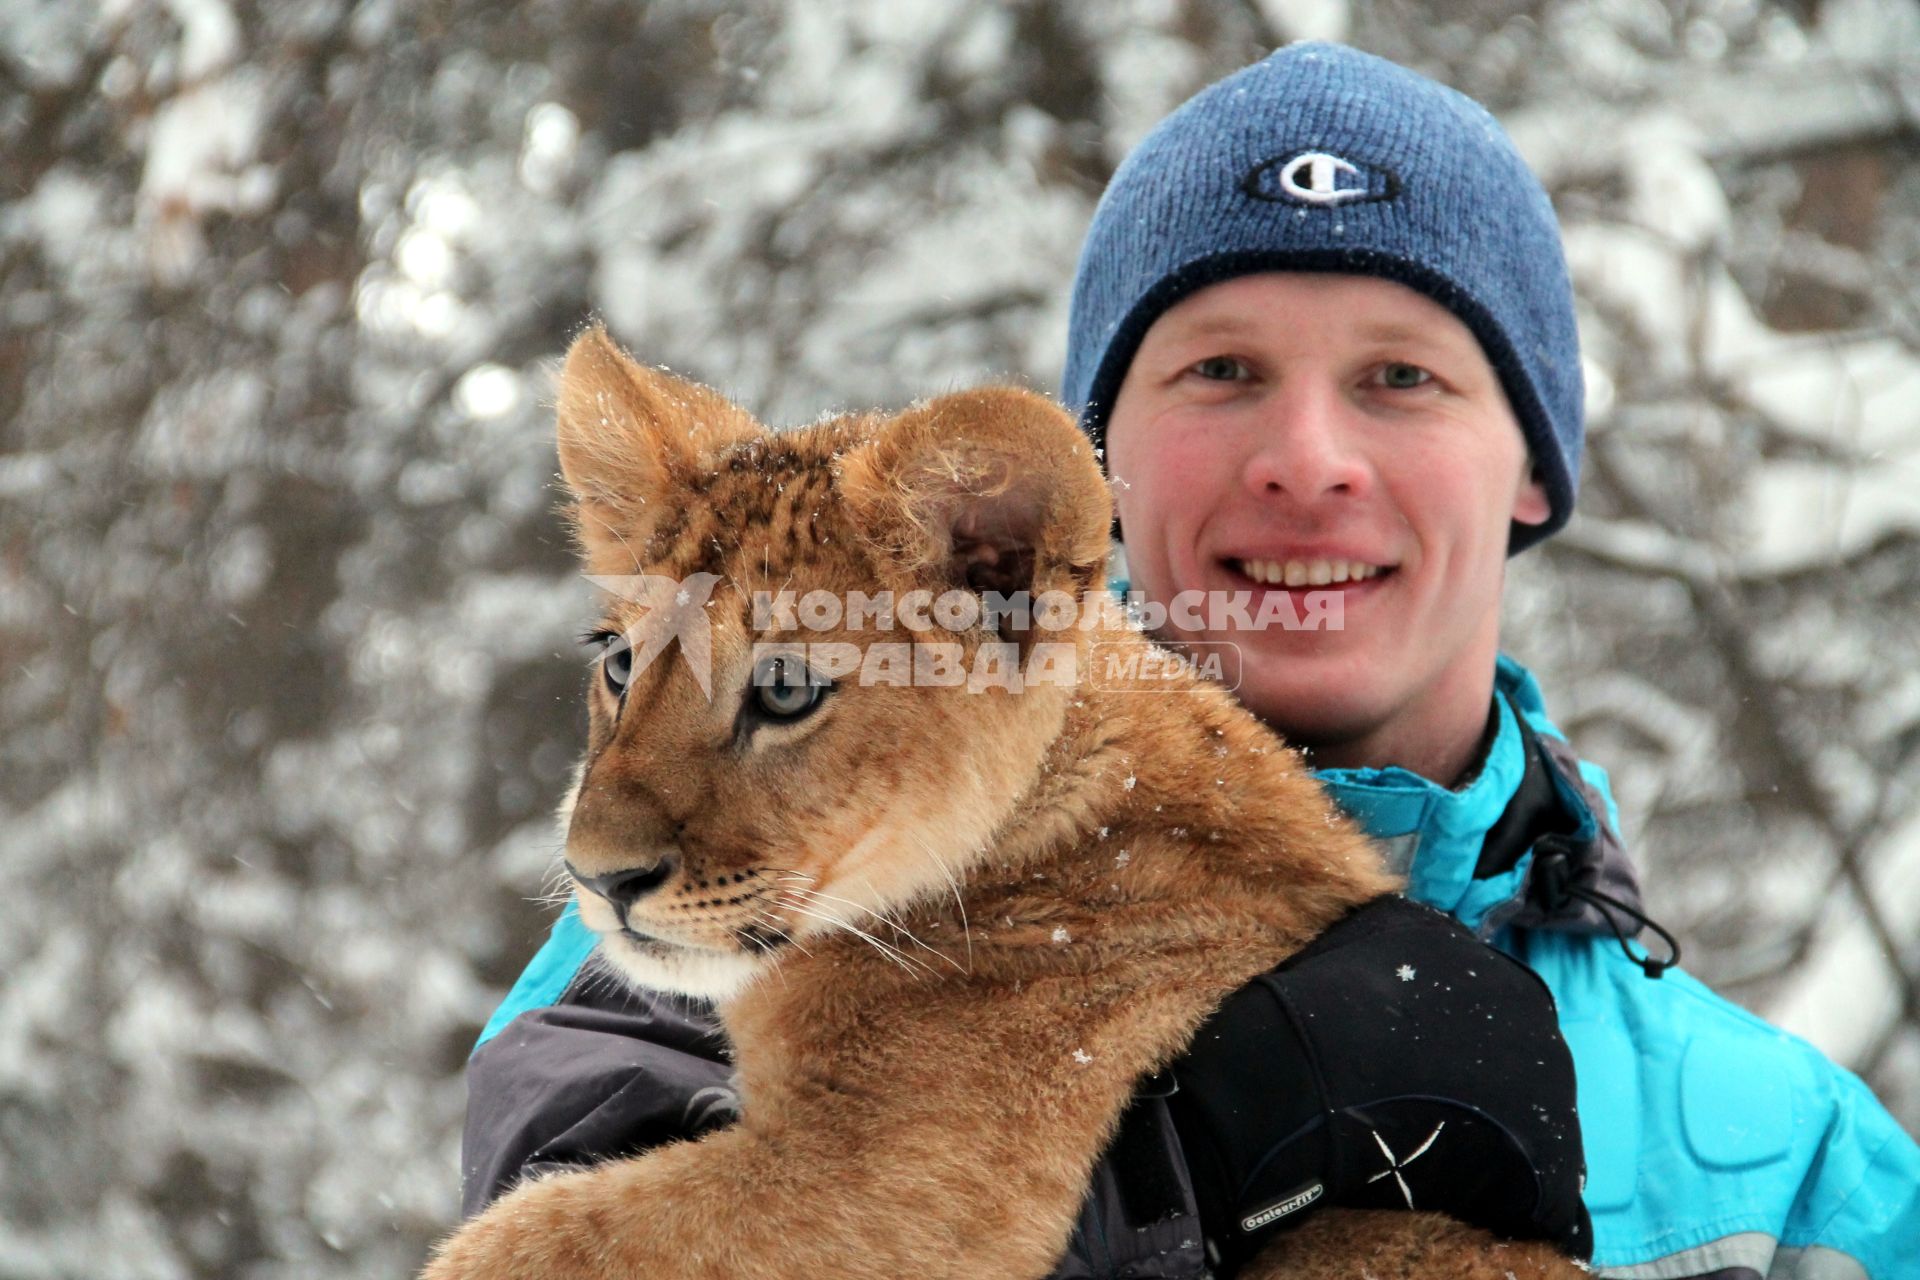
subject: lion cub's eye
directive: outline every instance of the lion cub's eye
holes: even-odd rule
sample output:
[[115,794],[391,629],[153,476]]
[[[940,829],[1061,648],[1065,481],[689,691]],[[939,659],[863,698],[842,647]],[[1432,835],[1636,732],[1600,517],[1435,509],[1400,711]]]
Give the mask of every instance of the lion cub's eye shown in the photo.
[[632,675],[632,647],[623,633],[598,628],[581,636],[582,643],[597,650],[604,680],[612,695],[617,699],[623,696]]
[[799,655],[784,653],[765,656],[756,663],[752,676],[752,706],[762,714],[772,719],[791,721],[810,713],[821,703],[832,683],[811,670]]

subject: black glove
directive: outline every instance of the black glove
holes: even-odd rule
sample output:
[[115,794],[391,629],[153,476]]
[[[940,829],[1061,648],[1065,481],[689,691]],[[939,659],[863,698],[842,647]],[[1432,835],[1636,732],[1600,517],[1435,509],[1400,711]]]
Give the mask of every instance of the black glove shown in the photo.
[[1509,1238],[1550,1240],[1581,1260],[1591,1254],[1591,1224],[1581,1197],[1585,1166],[1575,1106],[1574,1072],[1548,988],[1529,968],[1482,943],[1447,915],[1391,895],[1355,909],[1291,959],[1228,998],[1170,1073],[1178,1089],[1167,1100],[1187,1160],[1210,1248],[1229,1273],[1271,1237],[1316,1207],[1411,1208],[1441,1212]]

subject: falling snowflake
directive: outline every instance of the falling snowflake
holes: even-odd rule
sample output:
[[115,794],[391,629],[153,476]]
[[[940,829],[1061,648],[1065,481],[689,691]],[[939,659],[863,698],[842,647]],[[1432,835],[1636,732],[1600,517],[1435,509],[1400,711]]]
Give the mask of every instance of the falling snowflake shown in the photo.
[[1076,1048],[1072,1054],[1073,1060],[1078,1064],[1083,1066],[1090,1064],[1093,1060],[1093,1055],[1080,1048]]
[[1053,931],[1051,936],[1054,943],[1066,943],[1072,940],[1068,931],[1065,927],[1056,927]]
[[1406,982],[1414,980],[1416,972],[1412,965],[1403,964],[1396,970],[1396,974],[1401,981]]

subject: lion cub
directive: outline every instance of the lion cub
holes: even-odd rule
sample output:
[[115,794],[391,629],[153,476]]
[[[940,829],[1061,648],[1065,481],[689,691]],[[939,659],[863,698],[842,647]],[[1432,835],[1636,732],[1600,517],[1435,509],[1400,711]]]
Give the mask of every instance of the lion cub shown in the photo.
[[[677,1277],[1029,1278],[1046,1276],[1063,1252],[1094,1165],[1140,1079],[1174,1059],[1218,1001],[1357,905],[1394,888],[1366,839],[1334,813],[1297,758],[1220,688],[1138,659],[1158,651],[1102,600],[1112,510],[1092,448],[1063,411],[1038,395],[1003,388],[948,395],[894,416],[849,416],[774,435],[712,391],[636,365],[595,328],[573,343],[560,381],[557,444],[586,571],[610,589],[584,759],[569,802],[566,856],[581,914],[613,966],[642,986],[714,998],[736,1050],[744,1115],[735,1126],[636,1158],[524,1183],[443,1243],[426,1272],[432,1280],[629,1280]],[[1245,1273],[1295,1276],[1563,1274],[1544,1246],[1508,1245],[1431,1215],[1325,1212],[1279,1240]],[[966,608],[1021,599],[1031,611]]]

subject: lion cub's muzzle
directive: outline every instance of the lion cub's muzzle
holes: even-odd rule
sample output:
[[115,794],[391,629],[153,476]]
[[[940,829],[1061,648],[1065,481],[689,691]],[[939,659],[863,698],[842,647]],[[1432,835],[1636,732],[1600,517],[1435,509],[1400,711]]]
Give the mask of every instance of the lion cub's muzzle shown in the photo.
[[607,901],[614,909],[622,925],[626,926],[628,912],[635,903],[654,892],[670,878],[678,862],[672,855],[666,855],[650,866],[631,867],[596,875],[588,875],[567,861],[566,869],[577,883]]

